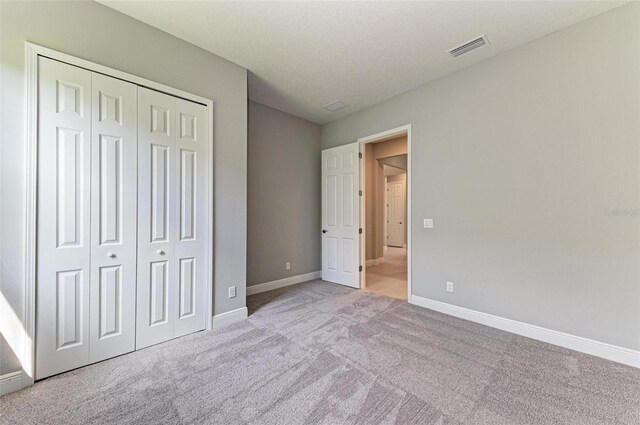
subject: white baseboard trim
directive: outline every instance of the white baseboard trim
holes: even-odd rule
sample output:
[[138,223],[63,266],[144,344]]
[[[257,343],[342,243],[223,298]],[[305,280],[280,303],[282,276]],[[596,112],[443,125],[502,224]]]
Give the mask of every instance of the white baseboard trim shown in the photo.
[[8,374],[0,375],[0,396],[12,392],[19,390],[25,387],[22,371],[16,371]]
[[228,325],[237,322],[244,320],[248,317],[248,312],[247,307],[243,307],[238,309],[223,313],[213,316],[212,321],[212,329],[217,329]]
[[461,307],[413,295],[409,299],[409,303],[453,316],[530,338],[577,351],[631,366],[640,368],[640,351],[625,348],[549,329]]
[[376,266],[381,264],[384,263],[384,257],[379,257],[381,258],[366,260],[365,266],[367,267]]
[[314,272],[308,273],[268,282],[250,286],[247,287],[247,295],[252,295],[276,289],[296,284],[321,278],[321,271],[316,271]]

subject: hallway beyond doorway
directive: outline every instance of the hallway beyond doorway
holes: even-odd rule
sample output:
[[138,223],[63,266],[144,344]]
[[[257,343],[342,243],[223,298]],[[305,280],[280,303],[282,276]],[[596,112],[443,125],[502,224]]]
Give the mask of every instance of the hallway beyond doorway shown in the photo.
[[407,249],[392,247],[387,247],[384,256],[384,262],[378,265],[366,267],[366,290],[372,292],[403,300],[407,300]]

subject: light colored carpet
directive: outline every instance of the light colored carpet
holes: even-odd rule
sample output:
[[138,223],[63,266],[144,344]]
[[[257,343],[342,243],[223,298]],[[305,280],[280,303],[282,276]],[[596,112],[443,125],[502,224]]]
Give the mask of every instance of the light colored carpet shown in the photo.
[[0,422],[4,424],[82,424],[93,423],[180,424],[184,423],[253,424],[384,424],[640,424],[640,370],[599,359],[416,307],[395,299],[316,281],[249,297],[250,319],[220,330],[195,334],[44,380],[28,389],[0,398]]

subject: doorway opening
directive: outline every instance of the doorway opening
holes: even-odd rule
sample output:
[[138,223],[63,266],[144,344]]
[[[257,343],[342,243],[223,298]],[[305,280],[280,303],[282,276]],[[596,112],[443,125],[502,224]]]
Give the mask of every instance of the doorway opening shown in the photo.
[[409,274],[410,202],[409,160],[410,140],[410,125],[358,140],[362,156],[361,169],[361,226],[363,230],[361,240],[361,264],[365,265],[361,278],[361,289],[400,299],[407,300],[411,294]]

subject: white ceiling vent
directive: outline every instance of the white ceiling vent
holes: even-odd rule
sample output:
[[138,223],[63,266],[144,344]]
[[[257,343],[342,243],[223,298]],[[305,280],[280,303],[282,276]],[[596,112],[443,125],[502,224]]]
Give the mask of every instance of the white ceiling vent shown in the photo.
[[335,101],[330,103],[326,105],[324,105],[324,108],[330,111],[336,111],[345,107],[347,105],[342,102],[343,101],[337,100]]
[[485,34],[479,37],[463,44],[448,51],[451,55],[451,56],[455,58],[470,52],[486,45],[489,45],[489,42]]

